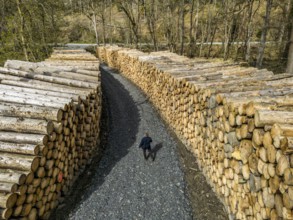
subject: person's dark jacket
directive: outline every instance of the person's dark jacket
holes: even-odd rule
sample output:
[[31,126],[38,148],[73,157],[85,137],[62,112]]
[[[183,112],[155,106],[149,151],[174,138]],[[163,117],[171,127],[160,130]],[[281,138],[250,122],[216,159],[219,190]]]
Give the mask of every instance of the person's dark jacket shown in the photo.
[[150,142],[151,144],[152,140],[150,137],[146,136],[147,137],[143,137],[140,143],[139,147],[141,147],[143,149],[150,149],[151,147]]

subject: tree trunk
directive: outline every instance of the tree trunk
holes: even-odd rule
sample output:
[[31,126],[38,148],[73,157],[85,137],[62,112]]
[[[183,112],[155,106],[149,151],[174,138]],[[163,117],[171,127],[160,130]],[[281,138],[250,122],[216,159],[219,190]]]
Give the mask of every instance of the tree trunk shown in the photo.
[[23,132],[39,134],[51,134],[54,130],[54,125],[52,121],[47,122],[46,120],[35,119],[21,118],[8,117],[0,116],[0,130],[4,131]]
[[28,62],[29,59],[27,49],[26,41],[24,35],[24,25],[25,27],[24,21],[25,23],[21,8],[21,0],[17,0],[16,3],[17,1],[17,6],[18,14],[20,18],[20,25],[19,23],[20,27],[19,34],[20,34],[21,42],[22,47],[25,58]]
[[258,54],[256,66],[257,68],[261,68],[262,66],[265,49],[266,39],[267,33],[269,28],[270,16],[272,5],[272,1],[274,0],[267,0],[266,10],[266,14],[264,18],[264,23],[261,36],[259,50],[258,49]]
[[97,23],[95,11],[92,16],[92,22],[94,29],[96,41],[96,44],[99,45],[99,36],[97,28]]
[[40,151],[40,146],[36,145],[28,144],[19,144],[15,143],[3,142],[0,141],[0,151],[3,152],[10,153],[14,153],[28,155],[38,155]]
[[0,141],[6,142],[21,143],[33,144],[40,145],[46,145],[48,142],[48,136],[41,135],[37,134],[17,133],[13,132],[8,132],[0,131]]
[[[291,28],[291,34],[290,43],[288,56],[288,60],[286,72],[291,73],[293,74],[293,28]],[[293,17],[292,19],[292,27],[293,25]]]
[[110,45],[114,44],[113,43],[113,31],[115,34],[115,29],[113,29],[112,22],[112,12],[113,8],[112,10],[113,5],[112,4],[112,0],[109,0],[110,4],[109,20],[110,28],[111,28],[109,34],[110,32],[110,37],[109,35],[110,41]]
[[103,9],[103,11],[101,16],[102,22],[103,36],[103,44],[105,47],[106,43],[106,19],[104,13],[105,13]]
[[183,55],[184,51],[184,45],[185,29],[185,10],[184,5],[185,7],[184,0],[181,0],[180,15],[181,20],[180,31],[180,54]]
[[190,13],[189,11],[190,15],[190,20],[189,37],[189,50],[188,55],[189,57],[193,57],[194,56],[193,52],[194,48],[194,40],[193,31],[194,27],[192,26],[194,26],[193,22],[194,24],[193,18],[194,8],[195,0],[192,0],[191,2]]
[[18,171],[7,169],[0,169],[0,182],[3,182],[16,183],[20,185],[24,184],[26,180],[27,175],[22,171]]
[[16,76],[23,77],[30,79],[34,79],[43,81],[48,82],[64,85],[76,87],[85,88],[91,88],[95,89],[97,86],[97,84],[89,82],[87,82],[71,79],[64,78],[51,76],[50,75],[46,75],[30,73],[22,71],[16,70],[12,70],[5,68],[0,68],[0,72],[3,73]]
[[[282,54],[284,50],[284,38],[286,29],[288,26],[287,22],[282,22],[281,25],[278,38],[278,43],[280,58],[282,57]],[[286,6],[285,6],[282,15],[283,13],[283,17],[284,21],[288,21],[288,19],[290,16],[290,10],[292,2],[291,0],[287,0]]]
[[40,158],[35,156],[24,155],[7,153],[2,153],[0,157],[0,167],[2,168],[9,169],[13,169],[21,171],[36,171],[39,166],[40,160]]
[[12,117],[27,118],[41,119],[46,118],[47,120],[51,120],[60,122],[62,120],[63,114],[63,109],[35,106],[33,106],[25,104],[24,105],[13,103],[4,103],[4,101],[0,107],[0,115]]

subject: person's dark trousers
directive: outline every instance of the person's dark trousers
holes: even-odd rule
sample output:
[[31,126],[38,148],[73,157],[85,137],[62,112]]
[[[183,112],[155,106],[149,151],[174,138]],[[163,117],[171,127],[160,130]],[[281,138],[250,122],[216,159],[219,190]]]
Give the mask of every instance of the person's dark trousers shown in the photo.
[[[146,148],[148,149],[143,149],[143,152],[145,160],[149,160],[148,159],[150,155],[151,157],[154,162],[155,158],[155,157],[151,149],[152,148]],[[146,151],[148,151],[148,155],[147,156]]]

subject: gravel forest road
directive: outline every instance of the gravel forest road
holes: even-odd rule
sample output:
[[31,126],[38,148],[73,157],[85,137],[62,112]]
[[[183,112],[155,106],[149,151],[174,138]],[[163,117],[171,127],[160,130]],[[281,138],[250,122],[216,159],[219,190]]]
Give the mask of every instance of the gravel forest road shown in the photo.
[[[211,215],[207,216],[194,216],[188,196],[187,185],[184,176],[184,169],[177,148],[178,142],[169,131],[143,93],[134,85],[122,76],[112,71],[106,66],[102,65],[102,86],[107,108],[108,122],[108,129],[106,145],[101,159],[95,159],[88,170],[82,175],[73,188],[73,192],[66,201],[54,214],[50,219],[108,219],[112,220],[119,219],[127,220],[138,219],[147,219],[152,220],[160,219],[167,220],[210,219]],[[152,146],[157,154],[154,162],[150,158],[146,161],[143,156],[142,150],[137,147],[146,130],[153,139]],[[216,211],[210,211],[215,219],[221,219]],[[198,213],[203,212],[199,209]]]

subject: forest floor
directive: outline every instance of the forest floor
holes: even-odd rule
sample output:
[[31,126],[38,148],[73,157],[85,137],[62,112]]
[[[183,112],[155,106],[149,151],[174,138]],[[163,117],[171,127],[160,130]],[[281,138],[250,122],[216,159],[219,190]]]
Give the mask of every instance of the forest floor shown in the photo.
[[[136,86],[119,74],[102,65],[103,107],[101,145],[104,150],[102,154],[98,154],[77,181],[64,202],[51,217],[52,220],[59,219],[166,219],[171,220],[186,219],[229,219],[223,206],[207,183],[194,158],[168,128],[144,95]],[[140,140],[147,130],[153,139],[152,145],[157,157],[153,162],[150,157],[146,162],[141,151],[138,147]]]

